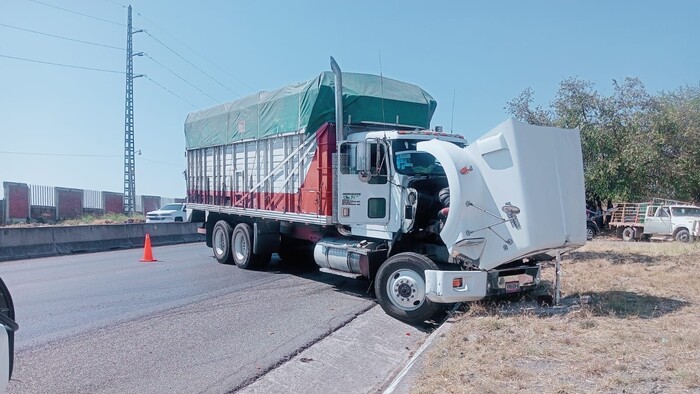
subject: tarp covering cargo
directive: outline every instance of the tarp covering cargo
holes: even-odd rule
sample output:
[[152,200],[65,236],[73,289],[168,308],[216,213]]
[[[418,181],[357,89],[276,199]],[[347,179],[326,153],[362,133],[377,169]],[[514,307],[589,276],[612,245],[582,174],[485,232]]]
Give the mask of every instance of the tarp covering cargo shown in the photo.
[[[316,131],[324,122],[335,122],[334,77],[331,72],[323,72],[317,78],[303,83],[287,86],[271,92],[263,92],[187,115],[185,125],[186,149],[193,149],[227,144],[235,141],[272,136],[301,130],[310,133]],[[369,74],[343,73],[344,118],[347,123],[349,117],[352,123],[368,122],[397,123],[425,128],[429,127],[431,118],[436,108],[436,101],[426,92],[417,86],[391,79]]]

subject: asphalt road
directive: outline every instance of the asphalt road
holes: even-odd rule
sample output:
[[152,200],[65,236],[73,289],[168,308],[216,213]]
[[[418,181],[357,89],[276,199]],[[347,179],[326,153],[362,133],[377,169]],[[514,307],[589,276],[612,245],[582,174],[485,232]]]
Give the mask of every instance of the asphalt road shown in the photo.
[[0,273],[13,295],[20,330],[16,336],[15,370],[8,388],[8,393],[184,392],[229,392],[246,386],[264,374],[340,328],[376,304],[366,293],[368,283],[319,273],[303,274],[284,271],[276,263],[264,272],[247,271],[231,266],[218,264],[204,243],[153,248],[156,263],[140,263],[141,250],[128,250],[0,263]]

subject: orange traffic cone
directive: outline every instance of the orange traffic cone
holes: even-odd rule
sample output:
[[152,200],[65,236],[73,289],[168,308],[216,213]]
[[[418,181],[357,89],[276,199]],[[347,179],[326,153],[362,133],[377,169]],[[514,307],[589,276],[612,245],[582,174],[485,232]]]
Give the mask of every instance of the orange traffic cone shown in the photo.
[[143,258],[138,261],[143,262],[156,262],[157,260],[153,258],[152,248],[151,247],[150,235],[147,233],[145,237],[144,253]]

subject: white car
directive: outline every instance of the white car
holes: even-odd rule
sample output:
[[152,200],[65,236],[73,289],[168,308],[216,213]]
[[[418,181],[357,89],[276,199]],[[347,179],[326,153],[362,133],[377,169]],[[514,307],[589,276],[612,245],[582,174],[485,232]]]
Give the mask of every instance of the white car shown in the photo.
[[3,280],[0,277],[0,393],[4,393],[12,373],[14,361],[14,333],[20,328],[15,321],[15,314],[14,305],[10,294]]
[[170,204],[167,204],[155,211],[148,212],[146,215],[146,223],[155,223],[178,222],[187,222],[187,217],[186,204],[182,203],[174,203]]

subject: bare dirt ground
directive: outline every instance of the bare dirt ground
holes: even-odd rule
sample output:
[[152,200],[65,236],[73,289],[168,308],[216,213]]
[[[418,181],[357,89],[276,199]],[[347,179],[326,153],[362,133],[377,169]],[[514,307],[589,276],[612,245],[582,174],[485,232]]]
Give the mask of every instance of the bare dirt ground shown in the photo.
[[[700,393],[700,250],[700,241],[694,244],[637,242],[629,243],[612,240],[595,240],[572,254],[563,261],[562,295],[568,302],[583,297],[590,302],[565,314],[541,317],[527,311],[514,314],[504,313],[504,305],[494,302],[470,304],[456,318],[457,322],[428,355],[421,376],[415,382],[412,392],[495,393],[509,392],[574,393],[608,392],[615,393]],[[543,268],[543,280],[554,281],[554,266],[550,265]]]

